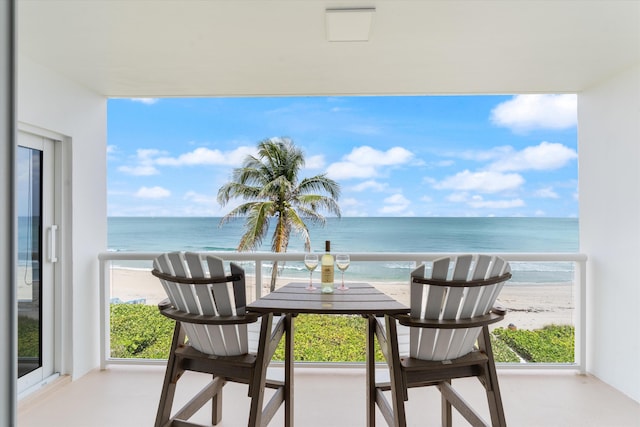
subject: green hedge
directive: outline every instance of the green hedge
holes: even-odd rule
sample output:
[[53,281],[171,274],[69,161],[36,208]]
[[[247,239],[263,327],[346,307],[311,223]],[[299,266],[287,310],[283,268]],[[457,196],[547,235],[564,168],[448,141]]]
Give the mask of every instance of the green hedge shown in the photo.
[[40,352],[39,333],[40,327],[39,320],[20,315],[18,318],[18,357],[38,357]]
[[502,328],[495,329],[493,333],[496,337],[504,342],[528,362],[541,363],[573,363],[575,360],[574,352],[575,336],[574,327],[565,325],[566,326],[551,325],[538,330],[510,330]]
[[170,349],[174,326],[173,321],[161,315],[156,306],[137,304],[112,304],[110,308],[111,318],[110,332],[111,338],[111,356],[115,358],[136,358],[167,359]]
[[[360,316],[349,316],[317,315],[309,314],[297,316],[295,321],[294,344],[294,360],[299,361],[350,362],[364,362],[366,355],[366,319]],[[273,357],[277,360],[284,360],[284,342],[281,342]],[[382,361],[383,357],[381,352],[378,348],[375,359]]]
[[492,333],[490,336],[493,350],[494,354],[494,359],[496,362],[507,363],[520,363],[521,359],[505,342],[495,337]]
[[[365,361],[366,337],[366,320],[359,316],[300,315],[295,320],[295,335],[294,356],[296,361],[361,362]],[[117,358],[146,358],[167,359],[173,331],[173,322],[160,314],[156,306],[132,304],[111,304],[111,356]],[[570,326],[550,326],[540,330],[511,330],[500,328],[493,330],[492,343],[496,362],[519,363],[523,359],[528,362],[574,363],[574,328]],[[279,361],[284,359],[284,349],[282,341],[274,357]],[[377,349],[376,360],[383,361],[381,351]]]

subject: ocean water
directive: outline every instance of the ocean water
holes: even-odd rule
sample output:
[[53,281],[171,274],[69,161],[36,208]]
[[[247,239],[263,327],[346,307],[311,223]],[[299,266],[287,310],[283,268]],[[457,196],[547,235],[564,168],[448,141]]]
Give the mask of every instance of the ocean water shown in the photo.
[[[332,252],[483,252],[488,253],[509,252],[574,253],[578,251],[578,218],[403,218],[391,217],[359,218],[328,218],[324,226],[309,224],[313,252],[324,252],[324,240],[331,240]],[[244,219],[237,219],[220,226],[220,218],[168,217],[109,217],[108,222],[108,246],[111,251],[161,252],[178,250],[191,251],[234,251],[244,230]],[[573,280],[573,262],[519,263],[512,263],[513,276],[512,283],[546,283],[569,282]],[[385,263],[352,263],[344,276],[349,280],[405,281],[413,267],[411,263],[389,262]],[[291,277],[308,277],[308,273],[301,262],[284,264],[282,274]],[[304,252],[304,242],[297,236],[292,236],[287,252]],[[270,251],[272,229],[262,243],[261,251]],[[245,268],[251,274],[252,265],[248,262]],[[130,262],[120,266],[135,267]]]

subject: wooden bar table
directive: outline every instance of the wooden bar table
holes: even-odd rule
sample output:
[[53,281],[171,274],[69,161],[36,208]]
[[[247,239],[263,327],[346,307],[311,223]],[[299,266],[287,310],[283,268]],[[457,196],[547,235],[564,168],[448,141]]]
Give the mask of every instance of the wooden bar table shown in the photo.
[[312,291],[305,290],[307,283],[290,283],[259,299],[247,306],[247,310],[260,313],[272,313],[286,316],[285,326],[286,330],[285,343],[285,386],[286,400],[289,404],[285,404],[285,426],[289,427],[293,426],[293,369],[294,355],[293,350],[294,318],[299,314],[361,315],[367,319],[366,369],[367,402],[367,426],[375,426],[375,405],[371,404],[376,398],[370,394],[371,385],[375,380],[375,370],[374,325],[375,317],[387,314],[405,314],[409,312],[409,308],[383,293],[369,283],[349,283],[349,289],[345,291],[336,290],[330,294],[322,294],[319,289]]

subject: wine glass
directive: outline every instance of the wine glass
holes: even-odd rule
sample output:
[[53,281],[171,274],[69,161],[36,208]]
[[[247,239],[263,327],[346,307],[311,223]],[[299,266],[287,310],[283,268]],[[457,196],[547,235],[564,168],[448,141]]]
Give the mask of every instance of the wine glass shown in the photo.
[[304,260],[305,267],[310,271],[310,278],[309,285],[305,289],[309,291],[313,291],[317,289],[313,284],[312,280],[312,276],[313,272],[317,267],[319,262],[318,254],[306,254]]
[[336,256],[336,264],[339,270],[341,271],[342,275],[342,281],[341,285],[336,288],[339,290],[344,291],[350,289],[344,285],[344,274],[345,270],[349,267],[350,263],[350,256],[347,254],[339,254],[337,255]]

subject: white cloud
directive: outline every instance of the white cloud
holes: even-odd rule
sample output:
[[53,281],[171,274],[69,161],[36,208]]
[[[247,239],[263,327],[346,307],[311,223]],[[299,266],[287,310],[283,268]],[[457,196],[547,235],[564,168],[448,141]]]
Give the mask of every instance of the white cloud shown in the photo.
[[141,187],[135,194],[135,196],[140,198],[155,199],[160,199],[169,197],[172,193],[170,191],[164,188],[157,186],[153,187]]
[[465,192],[453,193],[447,197],[447,201],[458,203],[463,203],[472,208],[481,209],[479,208],[498,209],[507,209],[525,206],[525,202],[521,199],[501,200],[486,200],[480,195],[471,195]]
[[576,126],[577,120],[577,96],[572,94],[564,95],[518,95],[509,100],[498,105],[491,111],[491,119],[494,124],[506,127],[516,132],[525,132],[534,129],[565,129]]
[[346,198],[340,200],[340,207],[343,208],[351,208],[355,207],[360,206],[363,204],[355,198]]
[[106,152],[108,160],[111,161],[118,159],[118,147],[115,145],[108,145],[107,148]]
[[350,186],[350,190],[360,192],[369,190],[377,192],[381,192],[385,190],[388,186],[388,184],[378,182],[374,180],[367,180],[351,187]]
[[380,151],[368,146],[361,146],[353,149],[350,153],[346,155],[342,161],[331,164],[327,169],[327,174],[333,179],[365,178],[369,178],[377,176],[381,167],[391,167],[409,163],[413,158],[413,153],[401,147],[394,147],[386,151]]
[[384,199],[383,202],[385,205],[378,211],[383,214],[400,214],[406,216],[413,216],[413,212],[409,211],[408,208],[411,203],[408,199],[401,194],[395,194]]
[[544,170],[548,170],[557,169],[563,167],[572,160],[579,158],[576,150],[559,143],[543,141],[539,145],[527,147],[519,151],[515,150],[512,146],[500,146],[485,150],[469,150],[458,152],[452,152],[446,153],[446,155],[467,160],[479,162],[492,162],[487,168],[488,170],[503,171]]
[[305,158],[305,168],[310,169],[320,169],[324,168],[326,162],[325,161],[324,155],[313,155],[315,156],[310,156]]
[[395,194],[384,199],[384,203],[397,204],[405,205],[406,206],[410,204],[410,201],[401,194]]
[[502,209],[508,209],[512,208],[525,206],[525,202],[521,199],[503,200],[485,200],[480,196],[474,196],[467,204],[473,208],[479,208]]
[[431,162],[427,163],[427,166],[430,167],[449,167],[454,165],[456,163],[452,160],[441,160],[439,161]]
[[386,151],[377,150],[368,146],[355,147],[346,157],[346,160],[353,163],[358,164],[377,166],[389,166],[407,163],[409,161],[413,158],[413,153],[401,147],[394,147]]
[[558,169],[566,165],[570,161],[577,158],[578,156],[576,151],[559,143],[554,143],[543,141],[539,145],[528,147],[520,151],[515,151],[509,147],[510,149],[503,152],[501,157],[489,166],[489,169],[495,171],[513,171],[536,170],[551,170]]
[[558,199],[559,195],[556,193],[552,187],[545,187],[547,188],[542,188],[538,190],[534,193],[534,196],[539,198],[543,198]]
[[216,197],[214,196],[202,194],[193,191],[189,191],[184,195],[183,199],[197,204],[216,204]]
[[140,165],[138,166],[122,166],[118,168],[119,171],[129,175],[140,176],[149,176],[154,175],[159,173],[155,167],[151,165]]
[[158,102],[160,100],[156,98],[131,98],[130,100],[134,102],[137,102],[142,103],[146,105],[152,105]]
[[137,165],[131,166],[122,166],[118,168],[119,171],[130,175],[141,176],[147,176],[154,175],[159,173],[154,164],[154,158],[162,153],[161,151],[154,149],[138,149],[136,152],[136,159]]
[[453,193],[446,197],[446,200],[452,202],[456,203],[460,203],[467,202],[469,199],[469,194],[465,192],[455,192],[457,193]]
[[399,205],[389,205],[381,208],[378,212],[381,214],[395,215],[402,216],[415,216],[415,213],[411,210],[407,210],[405,206]]
[[482,193],[495,193],[505,191],[514,190],[520,187],[524,182],[524,180],[521,175],[513,173],[507,174],[491,171],[471,172],[467,170],[446,178],[433,186],[437,189],[452,189],[458,191],[476,191]]
[[337,162],[330,165],[327,169],[327,175],[331,178],[337,180],[341,179],[360,178],[369,178],[377,175],[377,169],[370,165],[359,165],[347,162]]
[[230,151],[225,152],[218,150],[214,150],[204,147],[200,147],[190,152],[181,155],[177,157],[163,157],[155,159],[155,163],[159,165],[177,166],[192,165],[215,165],[240,166],[248,154],[253,156],[256,152],[255,147],[243,146]]
[[513,151],[513,147],[509,146],[500,146],[485,150],[466,150],[459,152],[449,153],[445,153],[450,156],[464,159],[469,160],[481,162],[485,162],[501,158],[507,154]]

